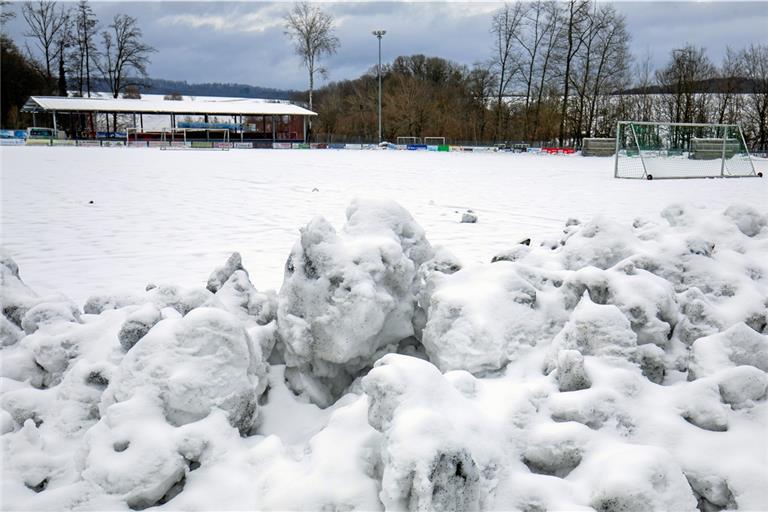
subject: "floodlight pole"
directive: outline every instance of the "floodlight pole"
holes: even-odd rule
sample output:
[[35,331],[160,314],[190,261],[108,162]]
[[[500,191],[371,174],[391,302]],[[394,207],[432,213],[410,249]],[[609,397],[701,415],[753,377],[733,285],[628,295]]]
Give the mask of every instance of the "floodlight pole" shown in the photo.
[[382,99],[381,65],[381,43],[382,37],[386,34],[386,30],[376,30],[371,33],[378,38],[378,64],[377,68],[378,82],[378,140],[380,144],[382,141],[382,115],[381,111]]

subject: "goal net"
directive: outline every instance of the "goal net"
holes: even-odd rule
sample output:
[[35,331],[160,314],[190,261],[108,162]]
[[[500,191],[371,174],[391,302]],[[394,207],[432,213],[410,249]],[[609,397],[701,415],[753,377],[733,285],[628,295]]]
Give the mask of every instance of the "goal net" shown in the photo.
[[434,145],[436,146],[441,145],[445,145],[445,137],[424,137],[424,144],[427,145]]
[[623,121],[618,123],[616,136],[615,177],[645,179],[726,177],[739,177],[762,176],[755,171],[739,125]]
[[421,143],[421,139],[420,137],[408,136],[398,136],[397,139],[397,145],[422,144]]

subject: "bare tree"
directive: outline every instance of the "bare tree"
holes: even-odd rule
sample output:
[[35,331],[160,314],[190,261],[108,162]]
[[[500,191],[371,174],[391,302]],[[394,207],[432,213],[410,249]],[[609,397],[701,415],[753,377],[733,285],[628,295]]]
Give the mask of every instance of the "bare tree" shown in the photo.
[[536,65],[539,69],[538,74],[538,79],[536,105],[534,120],[534,124],[537,132],[534,137],[542,139],[547,130],[542,128],[541,120],[543,113],[542,105],[544,100],[548,82],[552,80],[552,69],[555,65],[557,60],[557,46],[563,30],[561,11],[557,2],[553,1],[548,1],[545,6],[546,14],[544,31],[546,32],[545,44],[540,55],[540,62]]
[[527,5],[519,0],[512,4],[506,4],[493,14],[490,32],[493,36],[493,56],[492,60],[497,77],[496,100],[496,138],[498,141],[502,132],[501,123],[504,98],[507,94],[513,78],[520,68],[519,58],[515,49],[516,36],[527,10]]
[[525,88],[524,132],[526,139],[531,140],[533,136],[531,130],[531,111],[532,95],[534,91],[535,72],[541,46],[544,42],[548,32],[546,22],[547,6],[545,0],[537,0],[531,3],[523,21],[523,30],[516,33],[515,38],[525,54],[527,62],[520,66],[521,74]]
[[96,62],[98,68],[107,83],[114,98],[118,98],[120,93],[129,85],[139,85],[129,79],[133,78],[128,74],[134,72],[142,77],[146,77],[146,67],[149,62],[149,54],[157,50],[142,41],[142,33],[137,24],[137,19],[124,14],[116,14],[109,26],[110,30],[102,32],[102,40],[103,46],[100,58]]
[[756,148],[762,151],[768,151],[768,44],[752,45],[743,51],[742,58],[746,75],[750,82],[750,92],[748,96],[750,104],[749,115],[755,130]]
[[54,60],[59,54],[61,39],[61,32],[66,30],[68,19],[64,8],[57,8],[57,3],[53,1],[42,0],[35,2],[26,2],[22,8],[22,15],[28,25],[28,30],[24,35],[33,39],[42,55],[45,67],[46,79],[51,80],[53,76],[51,70]]
[[584,40],[580,35],[584,28],[583,26],[589,12],[590,0],[569,0],[567,6],[566,31],[567,37],[565,50],[563,55],[565,68],[563,74],[563,91],[561,108],[560,125],[558,139],[561,145],[564,145],[565,129],[571,80],[571,68],[573,60],[583,44]]
[[73,22],[73,51],[70,57],[71,67],[76,71],[78,90],[81,96],[85,93],[89,98],[91,91],[91,71],[98,54],[96,43],[98,21],[92,9],[88,0],[80,0],[76,7]]
[[636,64],[634,70],[635,81],[634,86],[637,91],[635,95],[633,118],[642,121],[652,121],[654,117],[654,103],[651,89],[654,84],[653,75],[652,55],[648,49],[645,54]]
[[716,71],[717,80],[715,84],[716,122],[719,124],[736,122],[735,111],[738,103],[740,103],[739,90],[744,74],[741,55],[730,47],[726,47],[726,52],[721,65]]
[[333,17],[319,8],[307,2],[295,3],[291,10],[285,17],[285,33],[293,41],[295,53],[300,57],[309,74],[309,109],[313,109],[313,95],[315,75],[327,76],[327,70],[318,63],[323,56],[335,54],[340,45],[340,41],[334,34]]
[[686,47],[671,50],[671,59],[665,67],[656,73],[657,82],[662,89],[666,96],[667,114],[671,122],[707,122],[706,106],[707,94],[701,94],[697,95],[704,81],[713,78],[715,70],[704,49],[688,45]]

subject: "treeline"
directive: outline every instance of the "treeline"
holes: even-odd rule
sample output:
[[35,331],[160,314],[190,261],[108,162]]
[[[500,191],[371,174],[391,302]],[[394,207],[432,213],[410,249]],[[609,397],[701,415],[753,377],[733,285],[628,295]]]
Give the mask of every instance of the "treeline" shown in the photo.
[[[618,120],[646,120],[680,122],[740,123],[751,146],[762,151],[768,150],[768,45],[753,45],[738,51],[728,48],[722,63],[713,63],[703,48],[687,45],[672,51],[662,69],[653,69],[649,58],[639,59],[632,55],[626,20],[612,5],[584,0],[559,1],[533,1],[504,4],[489,20],[489,37],[494,53],[469,67],[436,57],[403,56],[382,67],[383,97],[383,139],[392,140],[399,136],[442,136],[452,141],[479,143],[514,141],[578,146],[584,137],[612,136]],[[315,109],[321,115],[312,127],[317,140],[375,140],[377,136],[377,73],[375,67],[358,79],[331,83],[315,92]]]
[[19,113],[19,109],[30,95],[49,94],[64,96],[73,90],[82,97],[105,88],[96,85],[103,85],[115,98],[127,91],[133,95],[137,94],[141,79],[145,76],[150,54],[157,50],[144,42],[137,19],[125,14],[117,14],[104,25],[96,16],[88,0],[81,0],[76,4],[59,4],[55,1],[39,0],[22,4],[21,13],[26,25],[25,53],[5,34],[4,25],[15,13],[7,11],[8,1],[0,1],[2,29],[0,33],[2,48],[2,126],[10,128],[25,126],[30,120]]

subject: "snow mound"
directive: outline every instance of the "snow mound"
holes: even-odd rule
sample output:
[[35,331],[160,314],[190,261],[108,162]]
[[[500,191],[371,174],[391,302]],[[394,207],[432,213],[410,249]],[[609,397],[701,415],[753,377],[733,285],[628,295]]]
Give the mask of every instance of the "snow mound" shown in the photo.
[[287,261],[284,282],[280,291],[277,317],[279,333],[285,348],[284,355],[295,390],[307,393],[314,402],[327,406],[344,391],[361,370],[372,365],[378,354],[393,351],[398,342],[414,334],[414,317],[417,306],[418,283],[417,274],[419,267],[433,256],[433,251],[421,228],[405,210],[394,202],[356,200],[347,208],[347,224],[338,232],[322,217],[315,218],[304,228]]
[[602,217],[583,223],[569,220],[559,239],[522,241],[488,263],[461,262],[446,247],[432,247],[414,219],[394,202],[356,201],[348,208],[346,225],[338,231],[320,216],[306,225],[290,255],[280,293],[256,289],[236,252],[211,274],[207,287],[148,286],[145,292],[91,296],[82,313],[62,295],[39,295],[25,285],[12,258],[1,257],[3,313],[0,319],[0,434],[3,509],[16,510],[120,510],[159,507],[169,510],[581,510],[626,511],[762,510],[768,499],[768,258],[765,212],[737,206],[722,212],[679,204],[625,226]]

